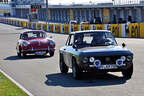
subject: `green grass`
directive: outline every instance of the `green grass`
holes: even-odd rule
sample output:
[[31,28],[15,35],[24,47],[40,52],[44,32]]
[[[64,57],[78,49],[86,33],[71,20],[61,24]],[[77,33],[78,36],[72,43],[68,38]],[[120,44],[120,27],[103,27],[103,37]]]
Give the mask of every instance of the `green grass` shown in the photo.
[[13,83],[1,73],[0,74],[0,96],[29,96],[25,93]]

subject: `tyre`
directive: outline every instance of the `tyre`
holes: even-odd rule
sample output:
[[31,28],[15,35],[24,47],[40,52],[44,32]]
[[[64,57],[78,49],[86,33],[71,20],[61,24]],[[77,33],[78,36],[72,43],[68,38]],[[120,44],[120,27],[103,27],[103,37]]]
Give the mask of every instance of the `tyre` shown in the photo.
[[80,71],[79,67],[78,67],[75,59],[73,59],[72,62],[72,74],[74,79],[76,80],[80,79],[80,75],[81,71]]
[[122,74],[124,78],[130,79],[133,73],[133,64],[131,67],[126,70],[122,71]]
[[59,65],[61,73],[67,73],[69,68],[68,68],[64,62],[63,57],[64,56],[60,55]]
[[50,57],[54,56],[54,52],[50,52],[49,55],[50,53]]
[[19,48],[19,52],[17,52],[18,57],[26,57],[26,53],[22,52],[21,49],[22,48]]
[[21,53],[17,52],[17,56],[20,57],[21,57]]

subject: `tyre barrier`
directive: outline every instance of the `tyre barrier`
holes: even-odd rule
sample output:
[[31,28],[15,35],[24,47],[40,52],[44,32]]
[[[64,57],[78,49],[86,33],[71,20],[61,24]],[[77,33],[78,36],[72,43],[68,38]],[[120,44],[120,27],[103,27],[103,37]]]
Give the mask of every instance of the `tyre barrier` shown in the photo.
[[79,31],[79,25],[77,24],[73,24],[72,27],[72,32],[75,31]]
[[42,30],[42,23],[38,23],[38,30]]
[[71,24],[49,24],[49,25],[41,23],[35,23],[34,21],[34,23],[21,20],[18,20],[6,18],[0,17],[0,23],[2,23],[16,26],[20,27],[27,28],[35,30],[42,30],[51,32],[55,32],[69,34],[70,32],[84,30],[110,30],[113,34],[113,35],[117,37],[121,37],[138,38],[144,38],[144,23],[133,23],[126,25],[128,24],[104,24],[106,25],[102,24],[85,24],[81,25],[77,24],[69,25]]
[[82,24],[81,26],[81,30],[90,30],[91,28],[90,24]]
[[47,24],[43,24],[43,29],[44,31],[48,31]]
[[104,30],[104,25],[97,24],[96,26],[95,24],[95,30]]
[[61,32],[61,24],[56,24],[55,27],[55,31],[57,32]]
[[37,29],[37,23],[35,22],[33,23],[32,24],[32,29],[35,30]]
[[64,24],[63,32],[66,34],[69,34],[70,32],[70,25],[68,24]]
[[24,21],[22,21],[21,24],[23,28],[26,28],[26,22]]
[[54,24],[49,24],[49,32],[54,32]]

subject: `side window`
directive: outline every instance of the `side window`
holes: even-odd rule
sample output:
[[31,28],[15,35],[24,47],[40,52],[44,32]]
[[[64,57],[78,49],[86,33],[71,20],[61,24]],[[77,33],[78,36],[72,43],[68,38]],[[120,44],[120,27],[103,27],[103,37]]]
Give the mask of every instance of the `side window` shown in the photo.
[[22,33],[20,36],[20,39],[22,39]]
[[70,38],[70,34],[67,40],[65,45],[68,46]]
[[73,35],[69,35],[69,36],[66,43],[67,46],[72,46],[74,38],[73,39],[74,36]]
[[70,42],[69,41],[69,46],[72,46],[74,41],[74,35],[71,35]]

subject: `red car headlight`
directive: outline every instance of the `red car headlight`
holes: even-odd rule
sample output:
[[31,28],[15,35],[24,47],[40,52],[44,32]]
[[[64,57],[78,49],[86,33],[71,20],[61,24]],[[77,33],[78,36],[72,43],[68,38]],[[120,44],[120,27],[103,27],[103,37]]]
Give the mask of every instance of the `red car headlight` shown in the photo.
[[27,42],[23,42],[23,46],[26,47],[30,44]]
[[50,45],[53,49],[55,47],[55,43],[52,41],[50,41]]

